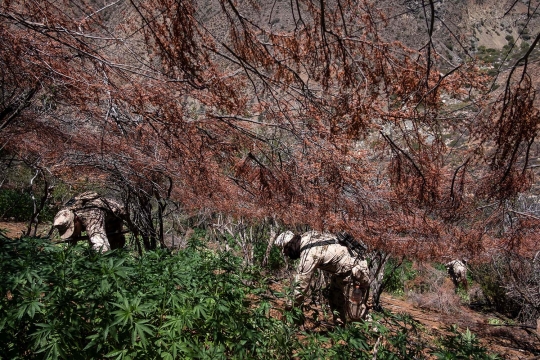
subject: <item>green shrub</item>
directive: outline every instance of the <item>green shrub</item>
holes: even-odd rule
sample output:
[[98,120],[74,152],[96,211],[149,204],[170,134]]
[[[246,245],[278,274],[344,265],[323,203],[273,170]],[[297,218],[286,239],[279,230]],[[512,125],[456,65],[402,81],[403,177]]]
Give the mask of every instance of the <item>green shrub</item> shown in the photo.
[[[355,323],[344,328],[338,328],[327,334],[310,334],[304,333],[308,341],[295,354],[295,358],[308,360],[313,359],[371,359],[375,358],[384,359],[409,359],[422,358],[422,351],[425,345],[420,343],[412,344],[410,339],[418,337],[419,325],[407,315],[394,315],[386,314],[381,317],[375,316],[372,322]],[[374,349],[373,344],[384,338],[385,345],[379,345]],[[397,327],[397,331],[389,330]],[[373,355],[376,350],[377,356]]]
[[[279,269],[283,267],[285,263],[283,255],[278,247],[274,246],[271,249],[269,254],[267,268],[274,270]],[[254,256],[257,263],[261,264],[265,255],[268,243],[264,241],[259,241],[254,243]]]
[[473,280],[480,285],[483,294],[488,305],[494,307],[496,311],[512,316],[516,316],[519,312],[520,306],[507,296],[504,284],[509,273],[502,259],[499,259],[490,264],[478,264],[471,267],[470,273]]
[[147,252],[138,258],[123,249],[100,254],[83,245],[72,246],[54,245],[45,240],[25,238],[14,242],[0,242],[0,357],[7,359],[55,359],[59,358],[104,359],[310,359],[314,358],[359,359],[372,359],[375,350],[381,358],[403,359],[422,358],[426,344],[418,339],[418,325],[408,317],[385,314],[375,315],[373,322],[355,323],[323,333],[300,331],[296,324],[301,317],[298,308],[291,312],[281,310],[281,302],[271,296],[257,268],[245,268],[241,259],[226,252],[218,253],[208,250],[195,238],[187,248],[173,254],[163,250]]
[[9,219],[13,218],[16,221],[28,221],[32,215],[33,209],[33,203],[29,194],[25,192],[11,189],[2,189],[0,192],[0,217]]
[[[0,218],[11,219],[15,221],[28,221],[32,215],[33,211],[33,202],[30,194],[21,190],[9,189],[0,189]],[[39,215],[41,221],[52,221],[57,209],[45,206]]]
[[467,329],[464,333],[459,332],[457,326],[453,325],[449,330],[451,331],[452,335],[446,337],[441,339],[441,346],[439,350],[433,351],[433,355],[438,359],[463,359],[492,360],[499,359],[499,356],[492,354],[488,354],[486,349],[480,345],[476,336]]
[[400,263],[398,259],[391,258],[387,263],[385,267],[384,279],[385,291],[396,294],[400,295],[404,293],[405,287],[405,282],[415,279],[416,273],[412,267],[413,263],[409,260],[405,260]]
[[125,250],[98,254],[84,246],[66,247],[55,246],[43,241],[24,239],[17,243],[4,245],[1,262],[1,294],[9,294],[0,301],[1,333],[0,352],[8,358],[125,358],[229,358],[230,353],[239,358],[259,358],[261,354],[277,354],[277,348],[285,354],[290,352],[295,344],[290,335],[291,330],[286,323],[264,316],[271,306],[267,299],[249,307],[248,295],[253,296],[262,290],[243,285],[253,277],[249,272],[241,272],[241,260],[226,253],[217,255],[194,245],[174,255],[164,251],[149,252],[137,259]]

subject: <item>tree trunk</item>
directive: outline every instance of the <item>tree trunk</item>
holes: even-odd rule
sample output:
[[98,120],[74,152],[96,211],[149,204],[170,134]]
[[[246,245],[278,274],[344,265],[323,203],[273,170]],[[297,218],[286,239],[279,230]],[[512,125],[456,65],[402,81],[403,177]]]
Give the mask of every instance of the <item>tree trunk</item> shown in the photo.
[[152,250],[156,249],[157,245],[156,237],[157,237],[152,217],[152,205],[148,196],[142,195],[138,195],[139,208],[134,211],[140,211],[139,215],[138,213],[139,218],[137,224],[143,243],[145,250]]
[[[42,171],[38,169],[35,176],[31,179],[30,184],[30,192],[33,203],[33,212],[29,221],[25,235],[26,236],[30,236],[37,237],[37,229],[39,222],[39,215],[45,206],[47,201],[52,193],[53,186],[49,186],[47,179],[43,176]],[[38,204],[33,191],[33,183],[39,174],[42,174],[44,181],[44,188],[43,194],[39,200],[39,204]],[[33,233],[31,232],[33,227]]]
[[389,258],[389,254],[381,251],[376,251],[373,256],[372,261],[370,265],[370,287],[372,303],[373,310],[379,311],[383,308],[380,303],[380,298],[382,293],[384,289],[384,269]]
[[165,209],[167,205],[166,202],[161,199],[158,199],[158,228],[159,226],[158,233],[158,240],[162,248],[166,248],[166,246],[164,240],[164,227],[163,214]]
[[277,235],[275,229],[274,225],[270,225],[270,236],[268,244],[265,253],[262,263],[263,267],[267,266],[269,257]]

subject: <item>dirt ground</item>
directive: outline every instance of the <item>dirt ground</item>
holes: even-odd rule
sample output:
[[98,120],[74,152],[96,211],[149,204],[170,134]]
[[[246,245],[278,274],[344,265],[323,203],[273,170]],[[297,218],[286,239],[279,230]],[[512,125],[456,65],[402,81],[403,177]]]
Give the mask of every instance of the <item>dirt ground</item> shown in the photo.
[[[28,224],[20,222],[12,222],[0,221],[0,231],[6,236],[13,239],[21,237],[25,233],[27,229]],[[41,237],[47,235],[51,227],[51,224],[39,224],[36,235]]]
[[[484,314],[461,305],[459,311],[451,314],[445,314],[438,312],[421,309],[407,301],[384,293],[381,300],[383,308],[395,313],[407,313],[424,326],[428,337],[435,339],[440,336],[448,333],[448,327],[453,324],[457,324],[461,332],[468,328],[476,334],[483,346],[507,359],[515,359],[540,360],[540,335],[533,329],[522,327],[518,325],[493,325],[488,323],[489,319],[497,318],[497,314]],[[27,229],[27,223],[0,222],[0,230],[3,230],[3,234],[10,238],[19,238]],[[46,236],[50,229],[50,223],[38,226],[37,236]]]
[[540,359],[540,335],[533,329],[517,326],[489,325],[488,320],[497,316],[494,314],[483,314],[461,305],[459,313],[445,314],[419,309],[408,302],[394,297],[387,294],[383,294],[382,299],[382,304],[384,308],[396,313],[407,313],[423,325],[433,338],[448,333],[447,329],[450,324],[457,324],[461,332],[468,328],[480,339],[480,343],[490,351],[498,354],[506,359]]
[[[386,293],[381,296],[381,302],[384,309],[396,314],[408,314],[422,325],[423,330],[419,336],[428,343],[438,341],[440,337],[452,334],[448,329],[451,325],[457,325],[460,332],[465,332],[467,328],[476,336],[482,346],[492,353],[499,355],[502,359],[521,360],[540,360],[540,335],[533,329],[516,326],[490,325],[487,320],[497,318],[496,314],[485,314],[472,310],[465,306],[460,306],[460,312],[449,314],[445,314],[434,311],[420,309],[409,302]],[[324,332],[333,327],[332,324],[323,322],[316,324],[309,320],[310,315],[306,313],[306,319],[303,330],[310,332]],[[285,304],[281,301],[276,301],[276,308],[270,315],[278,318],[282,317],[277,309]],[[277,285],[274,290],[282,290],[281,286]]]

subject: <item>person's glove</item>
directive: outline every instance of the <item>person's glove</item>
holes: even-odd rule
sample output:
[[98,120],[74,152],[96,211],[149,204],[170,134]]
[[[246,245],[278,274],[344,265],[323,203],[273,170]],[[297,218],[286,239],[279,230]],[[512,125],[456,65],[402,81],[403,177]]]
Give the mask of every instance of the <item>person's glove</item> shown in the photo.
[[355,266],[351,269],[351,274],[353,278],[356,282],[360,284],[361,287],[364,287],[369,286],[369,272],[366,261],[361,261],[360,263]]

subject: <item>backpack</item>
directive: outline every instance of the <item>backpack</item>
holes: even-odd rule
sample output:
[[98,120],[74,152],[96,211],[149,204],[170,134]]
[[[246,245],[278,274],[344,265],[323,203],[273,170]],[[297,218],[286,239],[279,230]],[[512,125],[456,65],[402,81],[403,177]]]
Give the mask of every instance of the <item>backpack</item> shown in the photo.
[[73,209],[80,208],[84,208],[86,204],[92,201],[97,199],[101,196],[97,193],[92,191],[88,191],[78,195],[68,201],[65,205],[67,207]]

